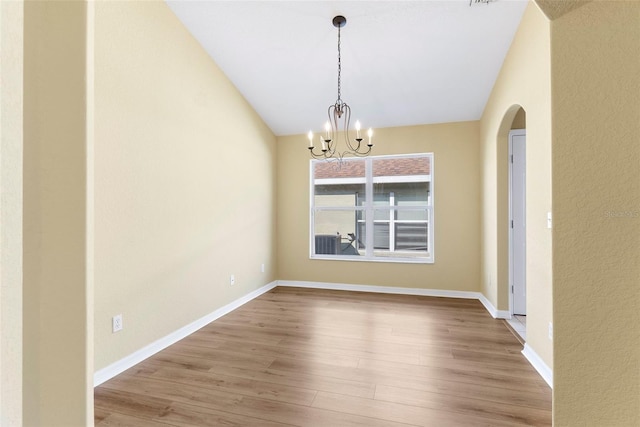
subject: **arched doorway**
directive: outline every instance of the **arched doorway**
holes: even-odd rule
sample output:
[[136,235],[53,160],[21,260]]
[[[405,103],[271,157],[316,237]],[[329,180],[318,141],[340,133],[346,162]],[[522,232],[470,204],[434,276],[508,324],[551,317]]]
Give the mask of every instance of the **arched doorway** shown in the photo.
[[526,194],[526,112],[520,105],[513,105],[505,114],[499,130],[497,142],[498,170],[498,267],[499,287],[498,292],[501,300],[507,301],[511,317],[508,322],[514,331],[525,341],[526,335],[526,222],[525,214]]

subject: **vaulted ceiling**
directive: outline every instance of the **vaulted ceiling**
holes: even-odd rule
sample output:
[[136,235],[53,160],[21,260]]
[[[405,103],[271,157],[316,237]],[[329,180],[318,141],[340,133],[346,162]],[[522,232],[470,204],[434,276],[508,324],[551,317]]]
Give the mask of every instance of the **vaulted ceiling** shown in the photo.
[[327,108],[337,100],[337,30],[331,22],[334,15],[345,15],[348,24],[341,29],[342,71],[341,91],[343,100],[351,106],[354,120],[359,119],[365,127],[383,127],[477,120],[481,115],[527,4],[527,0],[500,0],[485,4],[470,4],[469,0],[418,1],[215,1],[167,0],[168,5],[234,84],[276,135],[297,134],[320,130],[327,117]]

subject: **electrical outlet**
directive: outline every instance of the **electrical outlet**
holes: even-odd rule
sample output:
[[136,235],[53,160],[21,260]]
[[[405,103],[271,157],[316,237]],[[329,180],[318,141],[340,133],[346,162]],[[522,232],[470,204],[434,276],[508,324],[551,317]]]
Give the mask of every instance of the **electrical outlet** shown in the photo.
[[261,265],[261,272],[264,273],[265,271],[265,265],[263,262]]
[[112,332],[114,333],[119,331],[123,329],[123,325],[122,314],[118,314],[112,318]]
[[232,274],[230,277],[230,285],[235,285],[235,276]]
[[550,340],[553,340],[553,326],[552,322],[549,322],[548,329],[548,336]]

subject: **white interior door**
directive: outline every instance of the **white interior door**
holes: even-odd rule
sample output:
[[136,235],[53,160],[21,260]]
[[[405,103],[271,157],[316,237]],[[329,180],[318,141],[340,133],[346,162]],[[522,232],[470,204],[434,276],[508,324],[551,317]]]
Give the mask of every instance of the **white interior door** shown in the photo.
[[512,130],[509,135],[510,162],[510,215],[511,219],[510,238],[510,277],[512,297],[512,314],[526,315],[526,214],[526,150],[525,146],[526,136],[525,130]]

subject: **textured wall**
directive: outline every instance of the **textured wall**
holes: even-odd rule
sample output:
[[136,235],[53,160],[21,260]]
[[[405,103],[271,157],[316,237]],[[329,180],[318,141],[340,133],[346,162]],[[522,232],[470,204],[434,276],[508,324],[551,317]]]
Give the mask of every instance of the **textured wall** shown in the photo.
[[553,142],[553,200],[555,219],[553,245],[555,352],[554,424],[560,426],[640,426],[640,103],[640,2],[598,2],[584,5],[552,22]]
[[478,291],[480,226],[479,215],[479,165],[478,122],[463,122],[434,125],[376,129],[374,139],[374,155],[434,152],[434,238],[435,262],[431,264],[407,264],[376,262],[359,262],[316,260],[309,260],[309,153],[305,146],[305,135],[278,137],[278,239],[279,279],[370,285],[469,291]]
[[[95,369],[101,369],[228,303],[276,279],[275,246],[275,137],[195,40],[173,14],[164,2],[96,2],[95,62]],[[111,317],[122,313],[124,329],[116,334],[111,333]],[[236,275],[235,287],[228,284],[231,273]],[[260,272],[263,262],[267,272]]]
[[87,252],[87,195],[91,190],[87,188],[87,76],[86,69],[87,47],[87,3],[79,1],[40,2],[28,1],[24,8],[24,134],[23,275],[24,326],[23,345],[23,422],[25,426],[75,426],[90,424],[93,418],[92,365],[91,293]]

